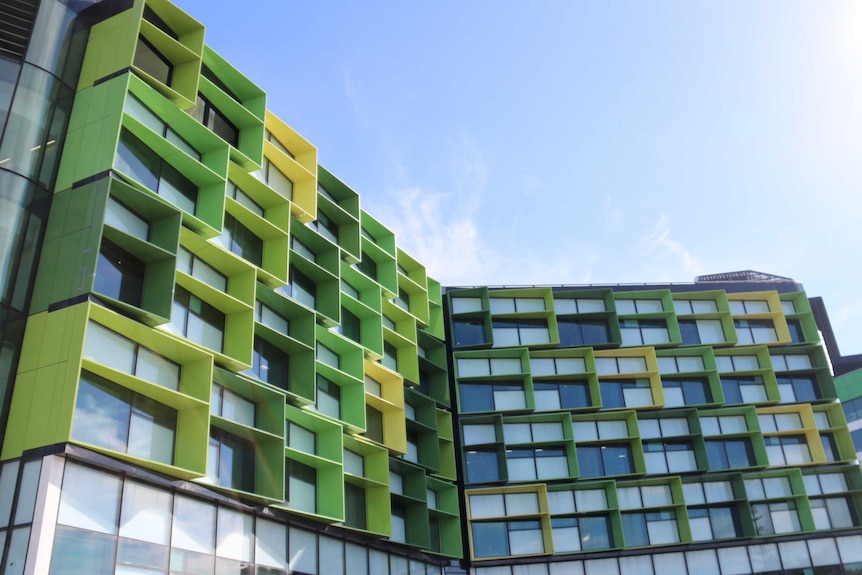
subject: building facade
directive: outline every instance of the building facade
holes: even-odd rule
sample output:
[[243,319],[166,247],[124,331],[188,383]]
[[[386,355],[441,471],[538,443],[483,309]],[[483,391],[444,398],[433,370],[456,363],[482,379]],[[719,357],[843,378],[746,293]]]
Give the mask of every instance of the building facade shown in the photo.
[[0,573],[36,575],[365,575],[626,573],[857,573],[862,559],[859,466],[811,305],[798,283],[777,277],[713,278],[681,286],[513,288],[443,288],[397,243],[393,232],[361,207],[359,194],[319,164],[316,147],[266,108],[266,93],[205,43],[205,26],[166,0],[0,0]]

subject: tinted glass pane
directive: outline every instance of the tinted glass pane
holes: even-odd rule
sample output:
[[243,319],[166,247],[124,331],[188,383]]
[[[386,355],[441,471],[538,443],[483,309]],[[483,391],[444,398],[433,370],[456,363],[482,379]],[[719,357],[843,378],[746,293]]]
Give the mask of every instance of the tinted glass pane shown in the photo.
[[148,42],[139,37],[138,40],[133,64],[163,84],[170,85],[173,67],[171,63],[163,56]]
[[509,554],[508,537],[506,523],[502,522],[494,522],[490,523],[476,523],[472,525],[473,533],[473,546],[476,557],[488,557],[505,556]]
[[678,322],[682,338],[682,343],[685,345],[692,345],[701,343],[696,322],[691,320],[681,320]]
[[453,322],[455,346],[464,346],[477,345],[485,343],[485,328],[482,322],[478,320],[462,320]]
[[578,463],[581,477],[599,477],[604,475],[604,467],[602,462],[601,447],[577,447],[577,453]]
[[471,483],[479,483],[495,481],[500,479],[499,460],[497,452],[493,451],[468,451],[466,454],[467,472],[467,481]]
[[128,130],[122,129],[115,161],[115,166],[118,170],[155,192],[158,188],[160,158]]
[[94,283],[94,290],[107,296],[135,306],[141,306],[145,268],[143,262],[104,237],[101,244]]
[[352,527],[362,528],[366,528],[366,497],[365,490],[350,483],[345,483],[345,524]]
[[629,474],[633,472],[633,464],[631,447],[624,445],[622,446],[609,446],[602,448],[602,454],[606,475],[618,475]]
[[466,412],[487,411],[494,411],[494,402],[492,392],[492,386],[488,384],[471,384],[461,383],[460,387],[461,409]]

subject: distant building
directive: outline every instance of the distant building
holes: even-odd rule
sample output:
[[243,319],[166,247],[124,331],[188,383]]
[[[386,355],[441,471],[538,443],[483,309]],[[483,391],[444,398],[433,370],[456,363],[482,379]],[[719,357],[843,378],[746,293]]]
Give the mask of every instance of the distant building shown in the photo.
[[795,280],[753,272],[704,276],[691,285],[442,288],[380,222],[361,208],[359,195],[318,163],[316,148],[266,108],[266,94],[206,44],[203,25],[166,0],[0,0],[0,551],[1,575],[361,575],[637,573],[858,573],[862,567],[859,490],[862,482],[852,441],[815,321],[818,313]]

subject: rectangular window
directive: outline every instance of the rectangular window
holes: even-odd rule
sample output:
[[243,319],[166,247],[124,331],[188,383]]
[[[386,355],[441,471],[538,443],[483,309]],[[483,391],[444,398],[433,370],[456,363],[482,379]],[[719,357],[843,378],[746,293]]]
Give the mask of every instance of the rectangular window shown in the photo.
[[310,454],[316,454],[316,433],[296,423],[289,421],[287,425],[287,432],[286,443],[288,447]]
[[809,376],[777,376],[777,381],[781,399],[781,403],[813,402],[820,399],[819,387],[813,377]]
[[631,373],[639,373],[647,371],[646,360],[644,357],[635,356],[633,357],[595,357],[596,373],[600,375]]
[[451,300],[452,314],[482,312],[482,299],[477,297],[452,297]]
[[100,246],[93,287],[94,291],[123,302],[137,307],[141,306],[146,269],[146,265],[139,259],[107,238],[103,237]]
[[524,481],[557,479],[569,477],[568,461],[564,449],[552,449],[546,448],[507,450],[506,455],[508,470],[508,477],[510,481]]
[[499,481],[501,479],[499,455],[496,450],[468,450],[465,455],[466,463],[467,483],[483,483]]
[[504,423],[503,427],[504,435],[504,439],[507,444],[534,443],[533,442],[541,443],[564,440],[562,424],[558,422],[538,423]]
[[541,554],[545,551],[540,520],[525,520],[523,521],[493,522],[472,523],[473,539],[473,549],[475,557],[493,557]]
[[610,343],[610,329],[607,322],[603,320],[582,320],[558,319],[558,329],[560,340],[560,347],[593,346],[597,346]]
[[316,378],[316,395],[315,408],[320,413],[339,420],[341,416],[340,403],[341,405],[341,391],[339,386],[321,375],[318,374]]
[[572,409],[590,407],[591,401],[589,387],[586,382],[540,381],[534,381],[535,411],[554,411],[562,409]]
[[220,486],[248,492],[255,492],[255,446],[252,442],[220,429],[214,428],[210,431],[209,448],[207,462],[207,478]]
[[523,382],[494,382],[492,383],[460,383],[459,386],[462,411],[467,412],[496,411],[521,410],[526,408],[526,401]]
[[242,206],[261,218],[265,217],[265,209],[232,181],[228,180],[227,185],[227,196],[233,199]]
[[317,254],[298,239],[294,236],[290,236],[290,245],[291,249],[299,255],[311,262],[317,262]]
[[649,486],[617,487],[620,509],[634,509],[648,507],[668,506],[673,504],[673,499],[669,485],[653,485]]
[[458,375],[460,378],[471,377],[483,377],[493,375],[513,375],[522,373],[523,369],[519,358],[487,358],[475,359],[457,358],[456,363],[458,370]]
[[770,312],[769,306],[767,300],[729,300],[730,311],[734,315],[761,314]]
[[345,472],[358,477],[365,477],[365,458],[360,454],[348,449],[343,449],[343,468]]
[[317,350],[317,360],[327,365],[336,369],[340,369],[340,356],[328,347],[317,341],[316,352]]
[[739,345],[754,344],[773,343],[778,341],[777,334],[772,320],[734,320]]
[[263,240],[241,223],[229,213],[225,213],[223,231],[218,241],[222,245],[228,250],[256,266],[263,267],[263,261],[264,245]]
[[356,264],[356,269],[371,279],[377,282],[377,273],[378,273],[376,261],[370,256],[364,252],[362,252],[362,256],[360,262]]
[[555,553],[563,553],[579,551],[586,551],[606,549],[611,547],[611,536],[608,516],[588,516],[586,517],[551,517],[552,534]]
[[345,525],[359,529],[365,529],[367,526],[367,518],[366,495],[365,491],[362,487],[354,485],[351,483],[345,483],[344,487],[345,491]]
[[746,495],[750,500],[769,499],[788,497],[793,495],[792,489],[789,478],[782,476],[780,477],[754,478],[748,478],[744,480]]
[[750,439],[746,438],[738,439],[716,440],[705,440],[708,461],[710,470],[716,470],[746,468],[755,465],[755,459]]
[[287,391],[289,390],[290,374],[290,365],[289,354],[263,338],[256,336],[254,340],[252,368],[251,372],[260,380]]
[[227,292],[228,280],[226,276],[211,265],[184,247],[180,245],[177,255],[177,270],[185,273],[220,291]]
[[800,415],[797,413],[769,413],[767,414],[758,414],[758,419],[761,431],[766,433],[802,429],[803,425]]
[[472,424],[463,426],[462,439],[465,445],[488,444],[497,442],[496,433],[496,427],[492,424]]
[[554,308],[557,315],[566,315],[592,313],[600,313],[606,311],[605,300],[597,298],[561,298],[554,300]]
[[634,473],[634,463],[632,457],[632,450],[630,445],[577,446],[577,454],[581,477],[598,477],[620,475],[628,475]]
[[120,231],[137,238],[145,241],[149,239],[149,232],[150,226],[149,222],[135,212],[130,208],[112,196],[109,196],[107,202],[104,223]]
[[687,435],[691,434],[687,418],[679,418],[665,417],[663,418],[648,418],[640,419],[638,423],[640,431],[640,436],[644,439],[648,439],[662,437],[674,437]]
[[743,433],[749,432],[745,417],[741,415],[725,415],[723,416],[701,416],[700,420],[702,432],[704,436]]
[[485,328],[484,323],[480,320],[471,320],[454,320],[453,324],[454,342],[457,347],[480,345],[486,343]]
[[680,320],[678,322],[682,338],[683,345],[694,345],[724,343],[726,340],[722,324],[720,320],[714,319]]
[[666,379],[662,378],[662,385],[665,397],[665,407],[677,407],[689,405],[699,405],[711,403],[712,399],[707,379],[705,378],[692,378]]
[[760,369],[760,363],[758,357],[754,355],[733,355],[731,356],[716,356],[716,365],[719,372],[725,373],[732,372],[755,371]]
[[530,371],[534,377],[543,376],[576,374],[587,373],[585,359],[580,357],[570,358],[540,358],[530,357]]
[[208,100],[198,93],[196,106],[191,113],[197,120],[225,141],[234,147],[238,147],[239,141],[239,131],[235,125],[229,120]]
[[293,460],[287,459],[285,472],[287,477],[285,497],[285,501],[290,508],[311,513],[315,513],[317,509],[316,501],[317,489],[317,469]]
[[626,547],[637,547],[675,543],[679,542],[679,534],[674,511],[668,510],[643,513],[622,513],[622,519],[623,531]]
[[801,526],[795,502],[790,501],[786,502],[751,504],[752,514],[755,525],[755,530],[757,535],[767,535],[797,532],[801,530]]
[[198,192],[197,186],[168,163],[164,161],[131,132],[123,128],[120,136],[115,163],[116,169],[138,182],[176,206],[193,215],[196,207]]
[[815,528],[819,530],[848,528],[858,525],[852,505],[847,497],[833,497],[831,498],[819,498],[810,500],[811,509],[815,524]]
[[543,298],[507,298],[491,297],[489,301],[490,305],[490,310],[492,314],[502,314],[521,313],[545,311],[545,303]]
[[648,406],[654,405],[653,397],[651,387],[649,381],[645,379],[638,379],[627,381],[615,381],[599,380],[599,386],[602,402],[602,407],[607,409],[614,408]]
[[381,360],[381,364],[394,371],[398,371],[398,348],[392,344],[384,340],[383,358]]
[[658,345],[669,343],[670,339],[669,334],[665,320],[642,320],[628,319],[626,320],[620,320],[620,327],[623,346]]
[[171,325],[182,335],[194,342],[219,352],[223,352],[223,344],[225,324],[225,314],[180,286],[176,286],[171,316]]
[[492,322],[492,330],[494,341],[494,346],[498,347],[545,344],[550,342],[550,336],[546,320],[541,320],[523,319],[516,321],[506,321],[496,320]]
[[675,299],[673,302],[674,310],[677,315],[691,315],[705,313],[714,313],[718,311],[717,304],[714,300],[691,300]]
[[688,512],[693,541],[703,541],[736,538],[742,536],[742,532],[737,507],[718,507],[689,508]]
[[669,441],[665,442],[644,442],[643,447],[647,473],[656,474],[688,472],[697,470],[697,463],[692,443],[688,441]]
[[140,35],[137,40],[137,44],[134,56],[133,65],[140,69],[153,78],[165,85],[170,86],[172,81],[173,73],[173,64],[164,56],[148,41]]
[[357,343],[361,343],[361,319],[347,309],[343,307],[341,309],[341,321],[340,326],[342,335]]
[[659,372],[662,374],[700,372],[705,370],[705,368],[702,356],[674,356],[670,357],[657,357]]
[[211,394],[210,412],[214,415],[251,427],[255,427],[256,415],[256,405],[252,402],[228,389],[218,384],[213,384]]
[[255,321],[272,329],[284,335],[289,335],[289,321],[283,317],[275,310],[257,299],[255,305]]
[[623,419],[616,420],[582,421],[575,421],[572,423],[574,436],[576,442],[620,439],[624,439],[629,437],[628,423]]
[[317,288],[316,283],[307,276],[292,266],[290,268],[290,277],[289,281],[291,289],[290,290],[291,294],[296,301],[312,309],[316,307],[316,300]]
[[763,381],[762,376],[750,376],[748,377],[721,377],[721,383],[725,398],[725,404],[761,403],[769,401]]
[[176,410],[87,372],[82,372],[76,399],[72,433],[72,439],[121,453],[166,464],[173,464],[177,416]]
[[384,443],[384,429],[383,416],[381,412],[368,405],[365,406],[366,420],[366,430],[364,436],[378,443]]
[[339,232],[338,225],[322,211],[318,210],[316,221],[309,224],[322,236],[333,243],[338,244]]
[[765,443],[770,466],[797,465],[808,463],[812,461],[810,450],[804,435],[802,436],[768,436],[764,438]]
[[178,364],[148,349],[93,321],[88,321],[83,357],[137,377],[146,381],[174,390],[179,390],[181,368]]
[[620,299],[615,301],[616,310],[618,315],[627,315],[651,313],[660,313],[664,311],[661,299]]

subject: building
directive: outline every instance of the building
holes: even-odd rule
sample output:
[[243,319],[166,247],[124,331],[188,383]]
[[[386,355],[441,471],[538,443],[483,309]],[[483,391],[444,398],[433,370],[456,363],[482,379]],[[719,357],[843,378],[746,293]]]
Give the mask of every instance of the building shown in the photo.
[[205,43],[204,25],[166,0],[0,0],[0,550],[0,574],[345,575],[632,573],[862,572],[859,466],[809,299],[791,279],[752,274],[709,277],[687,285],[443,288],[398,244],[392,231],[361,208],[359,195],[318,163],[317,148],[266,108],[266,94]]

